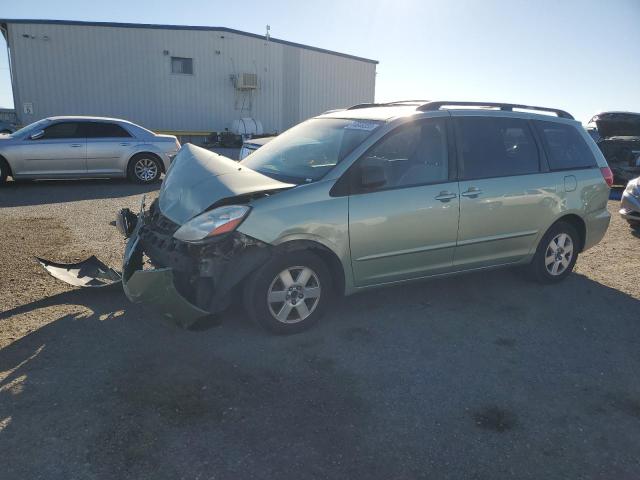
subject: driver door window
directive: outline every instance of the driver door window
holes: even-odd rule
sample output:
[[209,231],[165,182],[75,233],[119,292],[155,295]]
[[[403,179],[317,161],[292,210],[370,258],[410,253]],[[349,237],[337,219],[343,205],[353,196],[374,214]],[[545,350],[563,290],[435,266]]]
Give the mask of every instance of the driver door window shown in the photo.
[[[385,137],[366,154],[360,161],[361,165],[375,165],[384,172],[385,182],[381,185],[377,185],[375,189],[382,190],[440,183],[448,180],[449,170],[446,124],[444,119],[432,119],[427,121],[413,123],[399,128]],[[360,191],[371,191],[371,189],[361,185]]]
[[44,135],[39,140],[61,139],[80,138],[79,128],[79,124],[76,122],[61,122],[50,126],[44,129]]

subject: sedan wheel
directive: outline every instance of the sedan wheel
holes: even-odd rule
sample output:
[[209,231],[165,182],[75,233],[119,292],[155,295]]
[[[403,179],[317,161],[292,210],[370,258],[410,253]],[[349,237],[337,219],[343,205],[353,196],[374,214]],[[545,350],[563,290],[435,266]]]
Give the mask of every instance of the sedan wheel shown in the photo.
[[135,163],[134,170],[137,179],[144,183],[148,183],[154,180],[158,177],[159,172],[157,164],[154,160],[147,158],[141,158]]

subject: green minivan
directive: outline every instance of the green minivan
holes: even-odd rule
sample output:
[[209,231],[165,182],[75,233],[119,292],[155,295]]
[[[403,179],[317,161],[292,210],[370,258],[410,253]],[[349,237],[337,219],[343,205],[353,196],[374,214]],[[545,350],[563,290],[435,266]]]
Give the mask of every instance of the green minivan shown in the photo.
[[383,104],[364,104],[320,115],[291,128],[239,163],[196,146],[184,145],[169,169],[157,200],[138,214],[123,210],[116,221],[127,238],[122,279],[126,294],[132,301],[153,303],[178,324],[187,327],[200,319],[222,311],[238,291],[251,318],[275,333],[296,333],[314,324],[322,316],[334,295],[349,295],[369,288],[498,267],[527,266],[533,278],[544,283],[559,282],[571,273],[579,253],[601,241],[611,220],[606,208],[612,176],[602,153],[578,121],[565,111],[521,105],[491,103],[406,101]]

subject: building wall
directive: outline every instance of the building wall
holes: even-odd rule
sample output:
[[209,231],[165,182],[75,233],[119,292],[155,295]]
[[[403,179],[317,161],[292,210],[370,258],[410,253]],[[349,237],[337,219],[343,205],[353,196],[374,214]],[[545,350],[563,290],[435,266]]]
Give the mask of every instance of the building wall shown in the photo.
[[[16,112],[24,124],[52,115],[99,115],[125,118],[151,129],[167,131],[221,131],[235,119],[252,116],[260,120],[266,131],[281,131],[298,122],[325,110],[374,100],[375,63],[329,54],[224,31],[145,28],[34,23],[8,23]],[[237,94],[229,75],[243,72],[258,74],[259,89],[250,95]],[[193,75],[171,74],[170,56],[193,58]],[[33,113],[24,113],[24,103],[33,105]]]

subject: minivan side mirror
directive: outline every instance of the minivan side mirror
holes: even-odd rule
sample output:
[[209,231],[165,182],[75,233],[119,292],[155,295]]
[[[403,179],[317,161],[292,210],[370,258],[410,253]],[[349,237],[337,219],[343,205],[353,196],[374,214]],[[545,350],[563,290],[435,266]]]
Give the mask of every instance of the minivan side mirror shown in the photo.
[[40,130],[31,134],[29,138],[32,140],[36,140],[43,137],[45,133],[44,130]]
[[372,157],[369,157],[362,160],[359,170],[360,177],[359,179],[360,187],[368,190],[384,186],[387,182],[386,169],[384,166],[384,160]]

